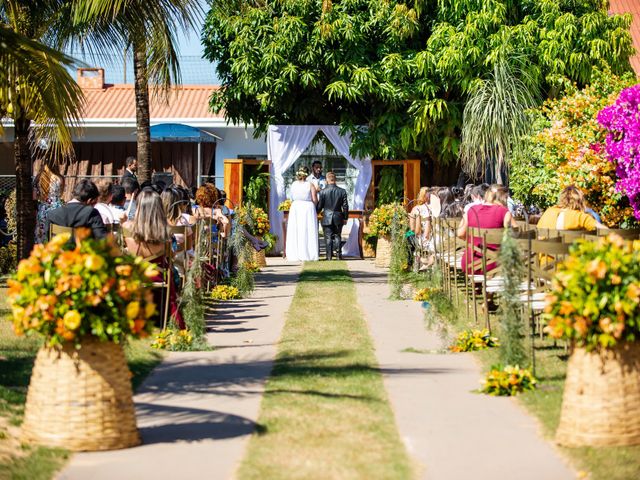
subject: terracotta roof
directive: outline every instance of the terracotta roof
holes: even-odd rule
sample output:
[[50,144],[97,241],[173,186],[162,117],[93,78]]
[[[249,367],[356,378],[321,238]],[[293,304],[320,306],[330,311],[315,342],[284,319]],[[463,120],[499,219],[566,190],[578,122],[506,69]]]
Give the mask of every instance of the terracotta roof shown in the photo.
[[633,15],[633,21],[631,27],[631,32],[633,43],[637,53],[630,59],[631,65],[636,74],[640,75],[640,0],[610,0],[610,12],[615,14],[630,13]]
[[[216,116],[208,110],[210,94],[218,87],[212,86],[184,86],[173,87],[167,104],[161,97],[150,95],[151,120],[169,118],[173,119],[182,118],[216,119],[224,117],[220,114]],[[92,89],[94,88],[83,89],[86,100],[83,117],[85,120],[94,119],[135,119],[135,102],[133,85],[123,84],[121,85],[106,85],[102,88]]]

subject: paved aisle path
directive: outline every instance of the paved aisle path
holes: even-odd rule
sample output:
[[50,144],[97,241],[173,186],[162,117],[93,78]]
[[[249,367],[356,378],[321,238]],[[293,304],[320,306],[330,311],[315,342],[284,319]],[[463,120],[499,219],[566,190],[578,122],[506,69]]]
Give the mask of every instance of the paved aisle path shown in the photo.
[[431,480],[495,480],[499,479],[536,480],[562,480],[576,477],[551,446],[539,436],[536,422],[509,398],[496,398],[473,393],[480,385],[481,371],[469,354],[403,353],[402,349],[437,350],[443,348],[437,334],[425,330],[422,309],[417,301],[390,301],[386,270],[376,269],[371,261],[349,261],[348,265],[356,284],[359,303],[363,309],[371,331],[385,386],[390,398],[400,433],[410,454],[421,466],[420,477]]
[[58,478],[65,480],[146,480],[231,479],[241,459],[249,436],[254,430],[259,411],[265,381],[270,373],[286,312],[292,299],[301,265],[287,265],[280,259],[269,258],[270,266],[257,276],[256,289],[251,298],[225,303],[216,308],[216,313],[210,324],[214,331],[208,335],[209,343],[218,349],[210,352],[172,353],[148,377],[135,396],[139,427],[143,438],[143,446],[119,451],[76,454]]

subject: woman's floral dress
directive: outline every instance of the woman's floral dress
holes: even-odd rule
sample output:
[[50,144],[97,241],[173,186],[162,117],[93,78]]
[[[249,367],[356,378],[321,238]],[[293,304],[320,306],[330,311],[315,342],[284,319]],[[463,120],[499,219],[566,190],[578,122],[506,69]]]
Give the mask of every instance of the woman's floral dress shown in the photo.
[[[46,199],[44,201],[38,200],[37,216],[35,234],[35,243],[46,243],[48,239],[48,232],[46,231],[47,213],[51,210],[62,206],[61,196],[62,194],[62,179],[58,177],[54,177],[51,181],[49,192]],[[36,194],[36,198],[41,199],[42,196],[38,186],[35,186]]]

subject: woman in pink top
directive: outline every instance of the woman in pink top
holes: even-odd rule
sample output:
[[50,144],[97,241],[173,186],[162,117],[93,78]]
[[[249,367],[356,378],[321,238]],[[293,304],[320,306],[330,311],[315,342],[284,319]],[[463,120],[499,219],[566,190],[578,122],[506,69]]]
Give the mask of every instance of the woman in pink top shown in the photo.
[[[457,236],[462,239],[466,239],[467,227],[486,228],[502,228],[512,225],[514,228],[516,225],[507,207],[508,191],[506,187],[499,185],[493,185],[486,193],[484,199],[484,204],[476,205],[472,206],[464,215],[457,232]],[[462,268],[466,273],[471,273],[472,263],[483,257],[476,251],[474,252],[473,258],[469,258],[473,249],[470,245],[471,240],[475,246],[483,244],[481,238],[474,238],[467,242],[468,246],[463,255],[461,261]],[[495,261],[487,265],[487,271],[493,270],[496,266]],[[498,249],[498,245],[487,245],[487,248],[494,250]],[[482,274],[482,269],[474,271],[477,274]]]

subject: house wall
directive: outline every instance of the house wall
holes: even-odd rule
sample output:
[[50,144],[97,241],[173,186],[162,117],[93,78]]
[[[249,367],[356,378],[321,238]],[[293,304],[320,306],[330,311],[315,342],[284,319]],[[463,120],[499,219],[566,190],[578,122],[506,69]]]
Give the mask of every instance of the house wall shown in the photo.
[[223,188],[224,159],[232,159],[240,156],[259,155],[267,155],[267,151],[266,136],[262,136],[257,139],[253,138],[254,128],[246,128],[228,127],[211,129],[212,132],[224,139],[216,145],[216,165],[215,169],[216,175],[216,187]]

